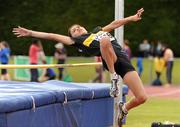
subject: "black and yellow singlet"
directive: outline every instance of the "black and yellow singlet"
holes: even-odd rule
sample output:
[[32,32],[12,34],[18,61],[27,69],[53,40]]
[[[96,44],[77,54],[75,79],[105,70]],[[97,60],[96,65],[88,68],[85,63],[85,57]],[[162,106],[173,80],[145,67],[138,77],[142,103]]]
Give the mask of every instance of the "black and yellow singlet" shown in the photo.
[[[117,57],[117,59],[115,63],[114,64],[114,68],[117,74],[118,74],[123,78],[127,72],[136,70],[135,69],[131,64],[126,53],[122,50],[121,46],[117,43],[117,41],[111,34],[107,32],[103,32],[101,28],[99,27],[97,27],[95,32],[89,33],[86,34],[75,38],[71,38],[74,40],[75,44],[72,45],[76,47],[83,53],[83,54],[93,56],[101,56],[100,47],[100,39],[104,36],[109,36],[112,46]],[[103,65],[108,71],[108,67],[104,59],[102,58]]]
[[122,50],[121,46],[117,43],[117,41],[110,33],[102,31],[101,27],[96,27],[93,32],[82,35],[78,37],[72,38],[74,41],[76,43],[72,45],[76,47],[77,47],[79,51],[87,55],[94,56],[99,56],[101,55],[100,50],[100,39],[105,36],[109,36],[110,40],[115,51],[116,52],[118,52]]

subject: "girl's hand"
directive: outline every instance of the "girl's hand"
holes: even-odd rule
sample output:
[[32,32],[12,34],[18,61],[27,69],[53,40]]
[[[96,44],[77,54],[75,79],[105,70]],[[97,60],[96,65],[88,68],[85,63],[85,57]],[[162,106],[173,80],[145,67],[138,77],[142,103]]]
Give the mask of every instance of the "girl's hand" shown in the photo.
[[139,9],[135,15],[131,16],[131,20],[134,21],[138,21],[142,19],[141,16],[144,11],[144,9],[142,8],[140,9]]
[[25,28],[19,26],[18,28],[13,28],[13,31],[12,32],[18,37],[26,37],[31,36],[31,30],[29,30]]

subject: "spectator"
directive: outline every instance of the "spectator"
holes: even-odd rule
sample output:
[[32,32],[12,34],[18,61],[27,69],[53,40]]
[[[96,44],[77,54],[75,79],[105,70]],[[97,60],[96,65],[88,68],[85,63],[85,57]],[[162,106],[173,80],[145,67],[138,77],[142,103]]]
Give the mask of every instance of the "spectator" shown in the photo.
[[124,42],[123,50],[124,48],[124,50],[127,54],[129,59],[130,60],[132,56],[132,54],[131,50],[129,46],[129,40],[125,39]]
[[161,86],[162,84],[161,80],[160,79],[161,74],[164,68],[165,62],[161,55],[162,54],[157,54],[157,55],[154,59],[155,70],[156,74],[156,78],[152,83],[152,85],[157,86]]
[[163,57],[165,61],[166,69],[166,74],[167,82],[166,86],[170,86],[172,83],[172,72],[174,60],[174,55],[172,49],[168,48],[166,44],[164,44],[162,45]]
[[156,50],[156,54],[161,54],[163,57],[162,50],[162,45],[161,41],[158,41],[157,44]]
[[[41,51],[41,47],[39,46],[40,40],[35,39],[31,41],[33,42],[32,43],[29,49],[29,58],[30,64],[35,65],[39,64],[38,63],[38,59],[39,53]],[[38,69],[36,68],[32,68],[34,69],[30,69],[31,80],[29,81],[34,82],[38,82],[38,76],[39,78]]]
[[142,53],[143,51],[143,57],[148,57],[150,52],[150,45],[147,39],[145,39],[142,41],[144,42],[139,45],[139,49]]
[[[57,64],[64,64],[66,60],[67,57],[66,52],[67,54],[65,47],[64,49],[64,45],[61,43],[59,43],[55,45],[56,50],[54,54],[56,61],[57,59]],[[63,78],[63,74],[64,68],[58,68],[59,73],[58,78],[60,80],[64,79]]]
[[[9,62],[10,54],[10,50],[9,45],[6,41],[2,41],[1,43],[0,41],[0,58],[1,64],[8,64]],[[8,73],[7,69],[2,69],[1,72],[1,80],[10,80],[10,75]]]

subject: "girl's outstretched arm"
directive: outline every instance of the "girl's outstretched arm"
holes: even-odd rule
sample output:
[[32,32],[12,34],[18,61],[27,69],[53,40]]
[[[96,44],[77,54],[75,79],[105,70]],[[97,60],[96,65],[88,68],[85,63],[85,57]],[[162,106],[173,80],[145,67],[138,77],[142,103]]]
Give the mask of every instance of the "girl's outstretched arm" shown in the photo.
[[74,44],[74,41],[68,36],[57,34],[52,33],[40,32],[31,30],[21,27],[16,27],[18,28],[13,28],[13,31],[12,32],[18,37],[32,37],[44,39],[51,40],[63,43],[66,45],[69,45]]
[[103,31],[110,32],[115,29],[121,26],[126,24],[127,23],[131,21],[135,21],[133,22],[141,20],[141,16],[144,11],[144,9],[142,8],[138,10],[136,14],[122,19],[116,20],[115,20],[109,24],[102,28]]

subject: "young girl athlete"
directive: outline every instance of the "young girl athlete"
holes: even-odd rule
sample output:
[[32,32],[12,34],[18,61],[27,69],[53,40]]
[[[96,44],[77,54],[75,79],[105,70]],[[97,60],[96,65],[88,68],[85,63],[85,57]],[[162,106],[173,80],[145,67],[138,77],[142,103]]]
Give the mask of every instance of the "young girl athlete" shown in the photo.
[[110,94],[115,97],[118,95],[118,90],[117,83],[119,79],[119,75],[121,76],[125,84],[127,85],[134,95],[134,97],[124,104],[120,103],[119,104],[118,108],[119,106],[118,124],[121,125],[121,121],[124,119],[127,114],[129,110],[143,103],[147,100],[147,96],[143,87],[143,85],[137,73],[134,68],[131,64],[126,54],[122,51],[122,47],[117,43],[117,41],[109,32],[132,21],[136,22],[137,21],[141,20],[141,16],[144,10],[143,8],[142,8],[138,10],[136,14],[122,19],[116,20],[107,25],[103,27],[97,27],[93,32],[89,32],[82,26],[77,24],[73,25],[69,28],[69,36],[62,35],[58,34],[42,32],[35,31],[20,27],[16,28],[13,29],[14,34],[18,37],[34,37],[38,38],[51,40],[64,43],[64,44],[73,46],[79,49],[79,51],[83,53],[84,54],[88,54],[92,56],[101,56],[102,58],[103,64],[106,69],[110,72],[111,76],[111,80],[112,86],[111,84]]

